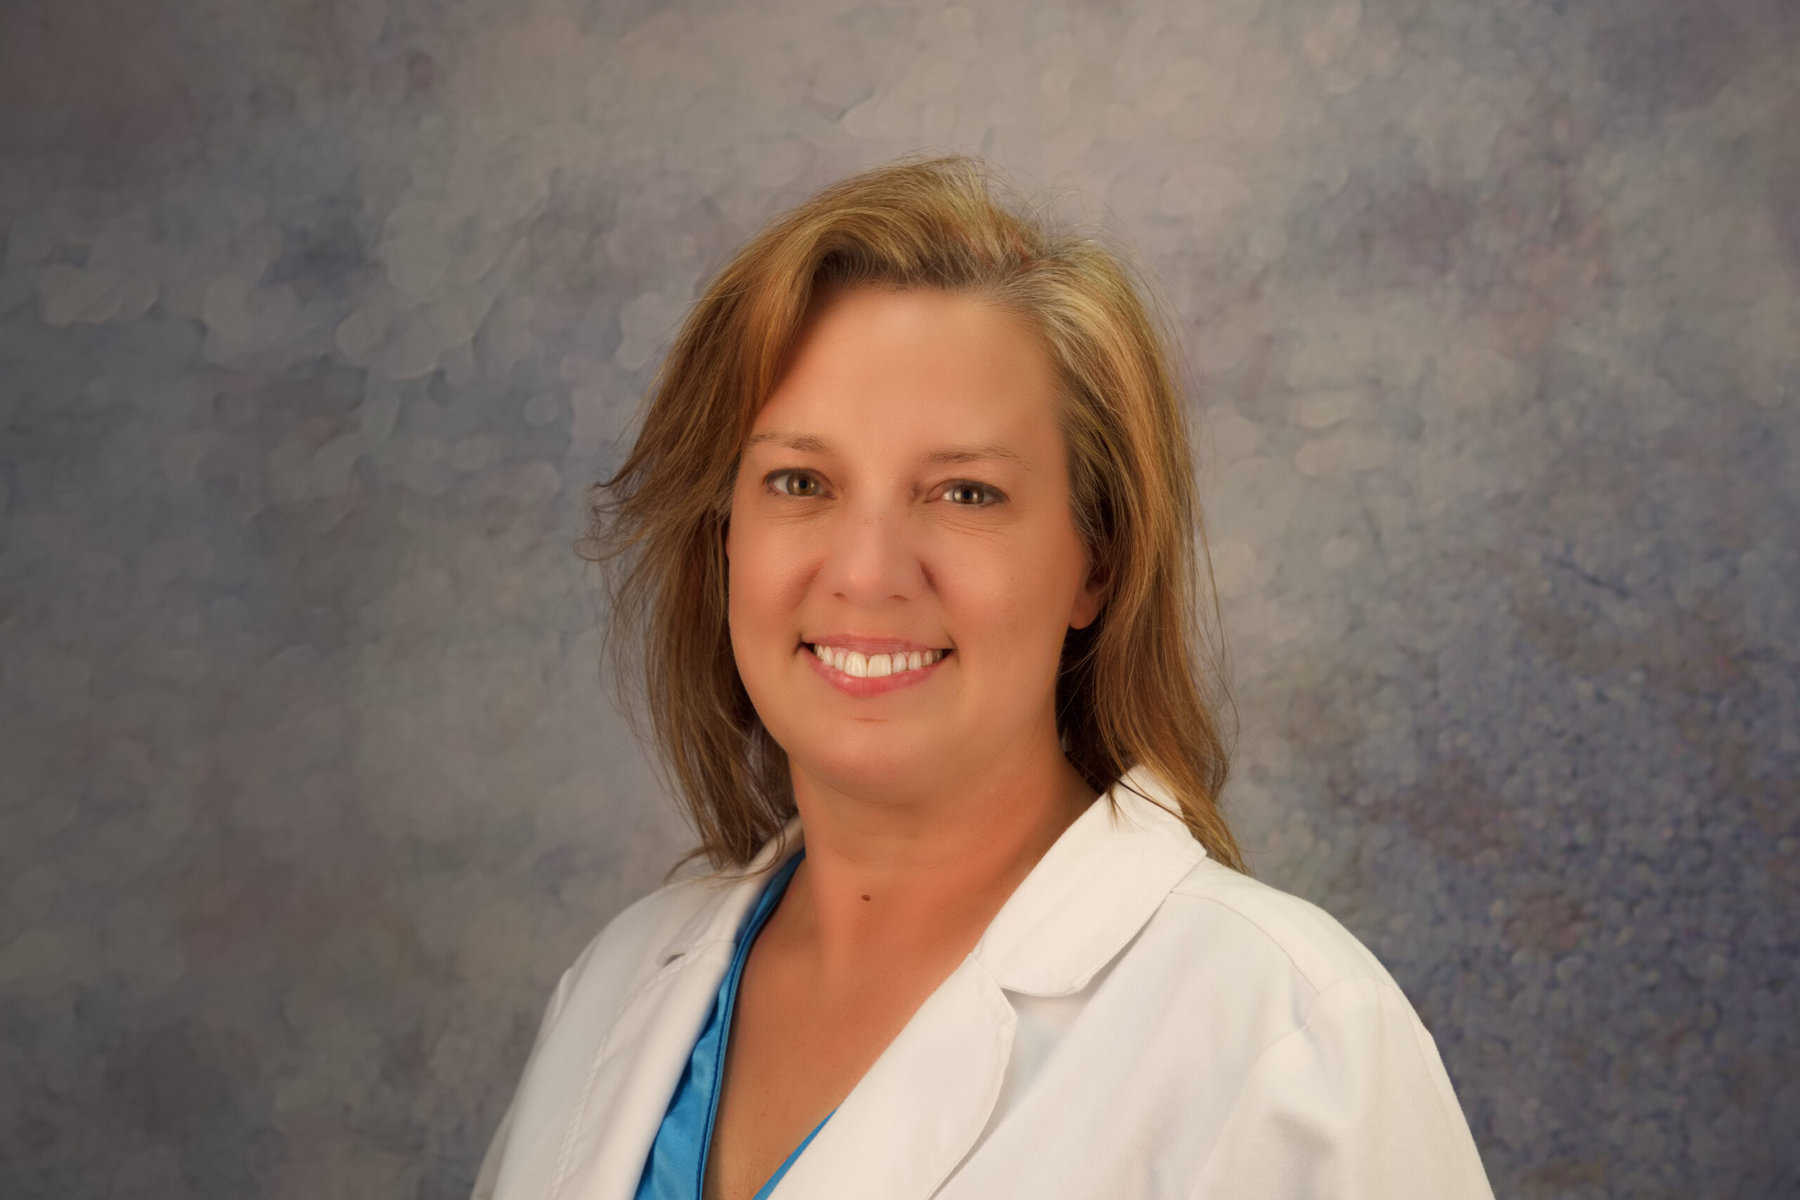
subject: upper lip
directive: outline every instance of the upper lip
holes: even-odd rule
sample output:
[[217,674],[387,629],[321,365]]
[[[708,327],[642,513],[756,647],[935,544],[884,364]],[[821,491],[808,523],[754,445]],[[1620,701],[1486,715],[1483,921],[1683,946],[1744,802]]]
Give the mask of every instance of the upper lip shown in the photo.
[[803,638],[803,643],[810,646],[821,645],[866,654],[890,654],[898,652],[919,652],[949,649],[943,646],[936,646],[900,638],[870,636],[855,634],[827,634]]

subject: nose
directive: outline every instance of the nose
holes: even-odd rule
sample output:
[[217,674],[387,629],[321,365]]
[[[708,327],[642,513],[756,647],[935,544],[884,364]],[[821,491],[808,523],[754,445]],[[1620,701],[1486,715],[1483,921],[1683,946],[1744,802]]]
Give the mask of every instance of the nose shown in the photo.
[[904,510],[889,506],[846,509],[831,532],[819,577],[833,595],[857,605],[874,607],[919,596],[927,584],[926,571]]

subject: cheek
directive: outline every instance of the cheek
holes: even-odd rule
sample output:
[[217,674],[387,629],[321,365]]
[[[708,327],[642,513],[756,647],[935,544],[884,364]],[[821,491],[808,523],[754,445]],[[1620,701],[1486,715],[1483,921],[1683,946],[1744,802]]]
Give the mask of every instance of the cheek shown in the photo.
[[755,539],[744,535],[735,521],[726,539],[726,563],[728,616],[734,640],[739,636],[741,627],[754,622],[762,589],[759,577],[765,561],[754,544]]
[[734,646],[740,654],[754,648],[744,639],[781,629],[785,634],[796,618],[798,600],[803,591],[803,574],[795,545],[752,522],[733,522],[726,540],[727,561],[728,615]]
[[969,594],[969,602],[980,606],[985,624],[1008,642],[1020,662],[1057,661],[1069,626],[1069,618],[1085,572],[1085,557],[1078,543],[1044,534],[1003,562],[994,562],[981,577],[979,592]]
[[929,568],[937,598],[951,634],[971,661],[1005,664],[1008,672],[1023,665],[1044,637],[1046,583],[1039,564],[1034,564],[1016,548],[988,541],[957,547],[929,557]]

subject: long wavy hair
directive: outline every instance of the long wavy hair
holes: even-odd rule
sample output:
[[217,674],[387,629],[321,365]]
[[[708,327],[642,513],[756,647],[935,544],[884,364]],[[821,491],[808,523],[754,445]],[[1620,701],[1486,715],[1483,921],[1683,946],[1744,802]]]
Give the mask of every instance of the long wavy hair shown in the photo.
[[1124,261],[1092,237],[1058,231],[1001,200],[1002,187],[976,160],[954,157],[899,162],[842,180],[774,221],[736,253],[691,309],[658,375],[641,432],[619,471],[590,491],[590,526],[579,552],[606,565],[611,604],[610,642],[620,680],[641,672],[645,705],[666,772],[701,837],[695,852],[717,869],[742,867],[795,813],[786,755],[765,730],[740,680],[729,641],[724,533],[736,471],[754,417],[771,394],[815,292],[826,287],[930,288],[976,295],[1029,321],[1057,367],[1075,525],[1107,587],[1098,620],[1066,636],[1055,704],[1064,753],[1093,789],[1104,792],[1138,764],[1160,776],[1187,827],[1214,859],[1243,871],[1242,856],[1217,804],[1229,767],[1223,716],[1230,711],[1216,631],[1218,610],[1194,486],[1185,418],[1166,336]]

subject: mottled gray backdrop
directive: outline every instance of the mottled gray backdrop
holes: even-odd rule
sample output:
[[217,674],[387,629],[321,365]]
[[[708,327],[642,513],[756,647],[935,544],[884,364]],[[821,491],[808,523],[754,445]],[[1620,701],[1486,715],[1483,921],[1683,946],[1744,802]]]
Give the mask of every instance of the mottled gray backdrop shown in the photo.
[[1797,974],[1800,578],[1800,6],[1781,0],[1454,0],[741,4],[591,0],[10,0],[0,12],[0,786],[0,1194],[10,1197],[439,1197],[465,1192],[556,974],[609,915],[654,885],[686,841],[612,702],[600,664],[597,583],[573,554],[586,484],[618,461],[655,363],[698,286],[764,218],[837,176],[911,150],[972,150],[1137,249],[1181,330],[1205,427],[1200,457],[1243,730],[1230,803],[1259,875],[1331,908],[1387,961],[1435,1033],[1501,1196],[1793,1196],[1800,1188]]

